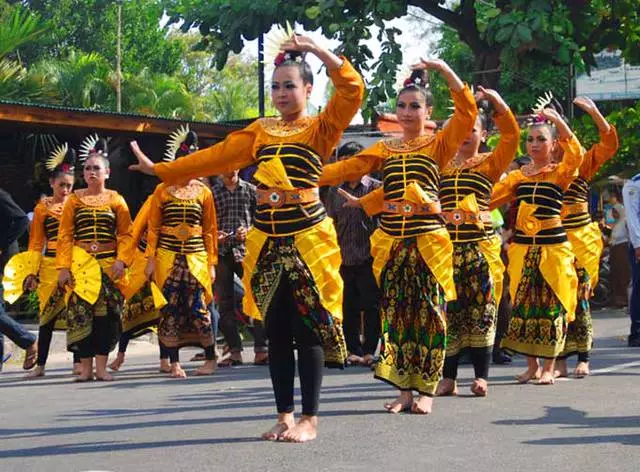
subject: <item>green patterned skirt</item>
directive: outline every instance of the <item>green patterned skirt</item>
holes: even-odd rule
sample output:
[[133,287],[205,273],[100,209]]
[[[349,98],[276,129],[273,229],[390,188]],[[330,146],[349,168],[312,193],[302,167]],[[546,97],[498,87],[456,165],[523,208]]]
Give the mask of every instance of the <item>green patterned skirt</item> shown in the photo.
[[160,313],[155,307],[151,291],[151,287],[149,283],[145,283],[142,289],[125,302],[122,318],[122,333],[132,339],[149,332],[153,326],[157,325]]
[[560,357],[566,357],[577,354],[590,353],[593,341],[593,328],[592,319],[589,301],[589,296],[591,289],[590,278],[586,270],[580,267],[576,267],[578,279],[578,301],[575,316],[575,320],[568,325],[565,347]]
[[542,249],[538,246],[530,246],[526,254],[522,277],[518,286],[513,305],[509,327],[501,345],[505,349],[530,356],[550,359],[558,357],[564,348],[567,328],[566,311],[559,299],[544,278],[539,268]]
[[401,390],[418,392],[425,395],[433,395],[441,377],[444,364],[446,341],[446,322],[444,308],[444,293],[420,254],[415,237],[395,240],[388,261],[382,271],[380,280],[382,296],[381,301],[382,341],[380,359],[376,366],[375,377],[392,385]]
[[465,243],[454,243],[453,261],[454,267],[454,280],[458,299],[447,303],[447,343],[446,356],[455,356],[467,348],[483,348],[493,345],[495,335],[497,308],[490,268],[476,241]]

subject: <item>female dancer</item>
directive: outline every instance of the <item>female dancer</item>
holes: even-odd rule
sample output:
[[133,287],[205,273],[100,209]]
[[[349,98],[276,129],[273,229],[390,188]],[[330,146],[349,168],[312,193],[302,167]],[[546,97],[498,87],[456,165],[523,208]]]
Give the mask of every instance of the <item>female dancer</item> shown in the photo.
[[500,258],[501,240],[493,229],[491,215],[488,209],[492,188],[514,158],[519,142],[519,129],[513,114],[497,92],[480,87],[476,100],[488,99],[496,113],[494,118],[501,136],[495,151],[479,155],[478,150],[487,133],[487,117],[482,112],[478,117],[472,132],[465,140],[454,158],[441,173],[439,195],[447,228],[453,244],[453,265],[457,299],[447,304],[447,342],[443,376],[436,395],[457,395],[456,380],[460,353],[468,350],[474,366],[475,378],[470,391],[478,396],[487,396],[487,380],[492,346],[495,336],[497,305],[501,295],[504,266]]
[[[148,260],[145,272],[148,278],[154,275],[155,282],[162,291],[168,304],[161,309],[158,332],[161,345],[167,348],[171,365],[169,374],[174,378],[187,378],[179,362],[179,348],[186,346],[198,346],[205,349],[205,363],[196,371],[196,375],[209,375],[215,372],[215,341],[208,306],[213,299],[212,286],[215,276],[215,265],[217,261],[217,225],[212,193],[206,185],[196,179],[184,178],[173,185],[161,184],[156,187],[151,202],[149,213],[147,243],[145,254]],[[189,143],[197,143],[196,134],[182,127],[170,140],[170,161],[190,154]],[[135,154],[143,159],[149,159],[132,143]]]
[[[512,172],[494,187],[491,204],[492,209],[515,199],[517,207],[516,232],[508,251],[510,286],[513,308],[508,330],[502,342],[502,347],[528,356],[528,369],[517,377],[518,382],[525,383],[532,379],[539,379],[538,384],[550,385],[554,383],[554,361],[564,348],[567,325],[574,318],[577,295],[577,278],[574,266],[574,257],[560,218],[563,193],[577,176],[583,154],[580,144],[560,115],[552,108],[537,108],[536,122],[529,127],[527,141],[527,152],[532,158],[532,163]],[[551,162],[556,146],[561,146],[564,151],[563,161],[557,165]],[[545,358],[541,372],[537,358]]]
[[[477,115],[476,103],[469,90],[444,61],[423,61],[415,69],[397,98],[397,115],[403,130],[403,138],[380,142],[352,158],[324,167],[321,185],[335,185],[343,181],[356,179],[374,170],[383,169],[383,191],[363,196],[358,202],[369,215],[383,210],[379,228],[371,237],[374,273],[381,289],[382,346],[379,361],[376,366],[375,377],[391,384],[400,390],[400,397],[384,406],[392,414],[409,409],[416,413],[427,414],[431,412],[432,402],[443,368],[446,340],[445,301],[456,299],[452,261],[452,244],[440,216],[440,203],[437,199],[440,170],[446,166],[472,131]],[[427,88],[426,69],[436,70],[444,76],[452,93],[455,109],[453,116],[443,131],[434,135],[425,135],[424,122],[432,103],[432,97]],[[414,403],[413,390],[419,393],[418,399]],[[343,194],[350,204],[353,200]]]
[[[244,311],[253,318],[264,319],[270,348],[270,372],[276,399],[278,418],[275,426],[263,434],[263,439],[302,442],[314,439],[317,433],[319,398],[323,364],[344,367],[346,352],[341,326],[342,286],[339,273],[340,255],[333,226],[319,200],[317,184],[324,162],[338,143],[340,136],[360,106],[364,88],[361,78],[348,62],[316,44],[310,37],[294,35],[280,46],[285,51],[276,57],[272,83],[272,99],[282,118],[259,119],[243,130],[231,134],[221,143],[171,164],[155,164],[138,156],[139,164],[132,168],[157,175],[166,181],[229,172],[257,162],[258,204],[254,226],[247,235],[243,282],[245,287]],[[313,74],[301,55],[307,52],[313,53],[323,61],[337,90],[323,112],[315,117],[307,116],[307,100],[312,90]],[[298,424],[294,422],[293,388],[295,371],[293,338],[297,349],[302,396],[302,416]]]
[[95,299],[74,292],[70,294],[67,312],[67,345],[70,350],[78,353],[81,359],[81,372],[76,380],[85,381],[93,379],[93,358],[96,357],[95,376],[98,380],[114,380],[106,370],[108,353],[116,346],[119,335],[123,297],[117,283],[125,276],[125,263],[129,258],[127,253],[131,237],[131,219],[127,205],[123,197],[114,191],[106,189],[105,184],[110,174],[107,145],[105,140],[95,135],[86,139],[81,146],[80,158],[84,166],[84,177],[88,188],[74,191],[65,203],[59,228],[56,266],[59,270],[59,286],[71,289],[79,282],[78,277],[72,276],[72,265],[77,265],[82,257],[88,254],[100,265],[100,280],[95,288],[99,290]]
[[[37,367],[25,377],[36,378],[45,376],[45,368],[54,329],[65,325],[65,311],[64,292],[58,288],[55,261],[59,225],[63,207],[73,188],[74,182],[74,168],[76,157],[75,150],[65,144],[56,148],[45,164],[50,173],[49,183],[53,191],[53,195],[42,199],[35,207],[33,221],[30,229],[28,251],[33,252],[36,263],[33,267],[34,272],[25,279],[24,286],[28,291],[37,290],[40,308],[39,325]],[[74,352],[74,373],[80,373],[80,359]]]
[[563,205],[561,214],[564,227],[576,258],[576,267],[578,278],[578,297],[575,320],[568,327],[565,348],[556,361],[556,376],[566,377],[568,373],[566,358],[577,353],[578,361],[573,375],[580,378],[589,375],[589,356],[592,344],[593,328],[589,300],[590,291],[597,285],[601,252],[603,248],[602,236],[598,224],[592,221],[589,213],[588,202],[589,183],[600,167],[608,160],[614,156],[619,146],[616,130],[602,115],[593,101],[587,97],[578,97],[573,102],[591,116],[596,124],[600,135],[600,142],[594,145],[585,155],[579,170],[579,176],[571,184],[564,194]]

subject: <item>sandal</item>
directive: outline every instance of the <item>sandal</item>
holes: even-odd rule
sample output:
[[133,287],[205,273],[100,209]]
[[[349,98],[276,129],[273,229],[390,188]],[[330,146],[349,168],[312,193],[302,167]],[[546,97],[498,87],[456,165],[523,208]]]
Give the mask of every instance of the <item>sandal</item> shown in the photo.
[[23,364],[23,370],[30,370],[35,367],[37,360],[37,348],[33,345],[31,349],[27,349],[26,352],[25,358]]
[[269,365],[269,357],[267,353],[257,353],[255,356],[253,364],[257,366],[264,366]]
[[198,361],[202,361],[206,360],[206,357],[204,352],[202,352],[195,354],[190,360],[190,362]]
[[227,358],[222,360],[223,361],[218,362],[218,367],[225,368],[229,367],[233,367],[243,365],[243,361],[241,360],[234,359],[230,357]]

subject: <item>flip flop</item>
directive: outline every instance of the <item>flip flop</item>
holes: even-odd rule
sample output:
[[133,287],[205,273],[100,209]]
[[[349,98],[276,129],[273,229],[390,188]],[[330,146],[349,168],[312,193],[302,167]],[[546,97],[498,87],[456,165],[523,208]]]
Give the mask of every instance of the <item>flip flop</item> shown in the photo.
[[23,363],[23,370],[30,370],[34,368],[36,364],[37,360],[37,348],[30,351],[25,351],[27,352]]
[[218,363],[218,367],[225,368],[229,367],[233,367],[243,365],[243,361],[230,358],[226,358]]

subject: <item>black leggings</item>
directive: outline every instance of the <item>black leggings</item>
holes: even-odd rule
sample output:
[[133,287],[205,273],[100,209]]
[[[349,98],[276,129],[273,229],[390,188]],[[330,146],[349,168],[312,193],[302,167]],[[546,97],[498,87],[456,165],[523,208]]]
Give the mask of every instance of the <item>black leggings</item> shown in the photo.
[[110,332],[119,329],[109,318],[109,314],[104,316],[94,316],[91,334],[78,343],[78,347],[77,352],[81,358],[91,358],[95,356],[108,356],[111,348],[116,346],[111,344],[111,340],[117,339],[117,332]]
[[283,275],[267,312],[266,321],[266,331],[269,344],[269,367],[278,413],[292,413],[294,409],[294,381],[295,373],[294,340],[298,355],[298,370],[300,378],[302,402],[302,414],[308,416],[318,415],[320,390],[321,389],[324,361],[324,351],[319,339],[309,327],[305,325],[293,297],[293,291],[287,277]]
[[[488,378],[489,369],[492,347],[484,347],[482,348],[468,348],[468,349],[474,368],[475,379],[481,378],[487,380]],[[447,356],[445,359],[443,377],[449,379],[456,380],[457,378],[459,359],[460,354],[453,356]]]
[[[38,341],[37,366],[45,366],[48,358],[51,343],[55,324],[58,317],[54,317],[50,322],[39,327]],[[73,363],[80,363],[80,356],[75,351],[73,354]]]
[[[165,347],[162,343],[160,343],[161,347],[161,359],[163,359],[162,354],[162,348],[166,349],[166,353],[167,353],[171,363],[173,364],[179,362],[179,347],[173,347],[169,348]],[[216,346],[212,345],[204,348],[205,357],[207,361],[211,361],[215,359],[215,347]]]
[[[590,352],[578,352],[577,355],[578,362],[587,362],[587,364],[590,360]],[[557,360],[564,360],[566,361],[569,356],[559,356],[558,355]]]
[[[129,343],[132,337],[129,333],[125,333],[123,332],[120,337],[119,342],[119,353],[125,354]],[[169,348],[165,347],[163,343],[159,341],[159,345],[160,359],[169,359]]]

